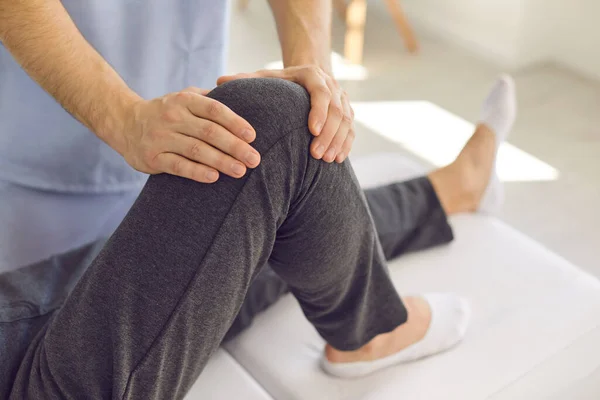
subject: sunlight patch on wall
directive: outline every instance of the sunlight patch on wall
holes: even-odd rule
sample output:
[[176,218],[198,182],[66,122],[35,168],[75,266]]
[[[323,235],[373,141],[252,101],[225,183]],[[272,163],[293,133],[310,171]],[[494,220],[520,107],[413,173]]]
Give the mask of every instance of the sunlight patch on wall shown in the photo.
[[[390,102],[352,102],[356,121],[376,133],[398,144],[436,166],[443,166],[453,161],[474,131],[474,125],[432,103],[424,101],[394,101]],[[558,179],[559,171],[550,165],[528,153],[508,143],[504,143],[499,150],[497,166],[500,179],[504,181],[552,181]]]

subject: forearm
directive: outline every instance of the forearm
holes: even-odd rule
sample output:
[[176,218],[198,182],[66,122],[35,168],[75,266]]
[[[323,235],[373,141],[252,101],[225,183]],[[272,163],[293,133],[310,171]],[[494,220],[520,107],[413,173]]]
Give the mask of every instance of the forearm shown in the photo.
[[59,0],[0,0],[0,40],[26,72],[70,113],[102,139],[118,150],[120,139],[114,134],[120,130],[124,115],[131,105],[140,99],[125,83],[114,70],[93,48],[80,33]]
[[278,34],[282,49],[284,67],[308,64],[317,64],[331,75],[331,0],[269,0],[277,25]]

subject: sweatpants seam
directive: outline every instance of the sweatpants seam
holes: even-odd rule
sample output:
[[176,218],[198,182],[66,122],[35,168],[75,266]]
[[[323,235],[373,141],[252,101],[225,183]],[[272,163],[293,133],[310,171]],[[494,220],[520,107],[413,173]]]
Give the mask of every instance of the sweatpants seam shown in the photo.
[[[54,376],[52,372],[52,369],[48,363],[46,370],[50,376],[50,381],[53,385],[57,391],[59,391],[61,395],[63,398],[67,398],[67,397],[58,382],[59,382]],[[44,338],[43,338],[40,344],[42,347],[41,351],[42,350],[44,355],[44,359],[47,360],[48,358],[46,351],[46,348]]]
[[45,316],[52,313],[52,312],[56,311],[58,307],[53,309],[46,312],[31,316],[18,318],[13,320],[7,321],[0,321],[0,325],[5,324],[10,324],[21,321],[29,320]]
[[[191,286],[197,277],[198,272],[197,270],[186,286],[186,288],[178,300],[173,310],[169,315],[161,329],[148,348],[144,355],[131,371],[121,399],[125,400],[130,388],[131,378],[147,358],[156,344],[163,336],[170,322],[179,309],[184,299],[186,298]],[[252,175],[260,166],[250,171],[241,189],[232,203],[220,224],[219,228],[210,243],[204,256],[198,265],[201,265],[204,260],[210,252],[210,250],[213,246],[217,237],[221,231],[225,220],[230,213],[233,207],[235,206],[240,195],[244,190]],[[304,123],[302,126],[289,129],[289,130],[282,134],[280,138],[276,140],[273,144],[266,149],[263,154],[266,157],[273,148],[292,133],[305,128]]]
[[4,306],[0,306],[0,315],[4,314],[9,310],[13,310],[18,307],[23,308],[27,308],[31,312],[29,315],[21,316],[11,319],[7,317],[0,317],[0,325],[4,324],[8,324],[20,321],[33,319],[47,315],[53,312],[62,307],[65,301],[64,295],[63,297],[61,297],[58,305],[55,304],[48,307],[38,306],[34,303],[27,301],[17,301]]

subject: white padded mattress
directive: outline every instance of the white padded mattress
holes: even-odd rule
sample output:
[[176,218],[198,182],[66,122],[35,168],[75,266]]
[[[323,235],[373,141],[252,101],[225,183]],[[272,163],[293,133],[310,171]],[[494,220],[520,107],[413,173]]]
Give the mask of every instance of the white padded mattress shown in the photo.
[[237,399],[260,400],[273,400],[250,375],[223,349],[219,349],[215,354],[201,375],[185,398],[185,400],[222,400]]
[[[304,318],[293,297],[287,296],[256,320],[255,325],[226,348],[275,399],[336,400],[340,399],[475,400],[530,400],[545,399],[558,393],[574,393],[573,386],[600,367],[600,282],[519,232],[493,217],[480,215],[462,215],[450,219],[457,239],[450,245],[402,257],[390,264],[391,274],[400,293],[406,294],[433,291],[453,291],[464,295],[472,302],[473,320],[465,342],[450,352],[411,364],[392,368],[379,374],[355,381],[347,381],[329,377],[322,373],[318,365],[324,342]],[[378,154],[353,160],[357,176],[364,188],[409,178],[425,172],[420,165],[395,154]]]

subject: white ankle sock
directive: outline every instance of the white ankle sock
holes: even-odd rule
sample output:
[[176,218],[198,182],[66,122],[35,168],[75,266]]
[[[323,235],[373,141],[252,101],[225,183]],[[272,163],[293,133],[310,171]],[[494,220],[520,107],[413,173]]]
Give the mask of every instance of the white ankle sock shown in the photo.
[[[496,136],[496,151],[506,139],[511,130],[516,118],[517,110],[516,93],[515,84],[512,78],[508,75],[502,75],[496,82],[485,100],[483,104],[480,123],[484,124],[488,127],[493,130]],[[479,212],[490,214],[498,212],[504,200],[504,191],[501,183],[497,175],[495,159],[490,180],[479,206]]]
[[431,320],[429,328],[422,340],[394,354],[378,360],[363,362],[341,363],[330,363],[324,355],[321,362],[322,369],[330,375],[342,378],[355,378],[365,376],[394,365],[411,362],[420,359],[448,350],[457,344],[464,338],[470,318],[470,308],[466,300],[454,294],[435,293],[424,295],[431,308]]

